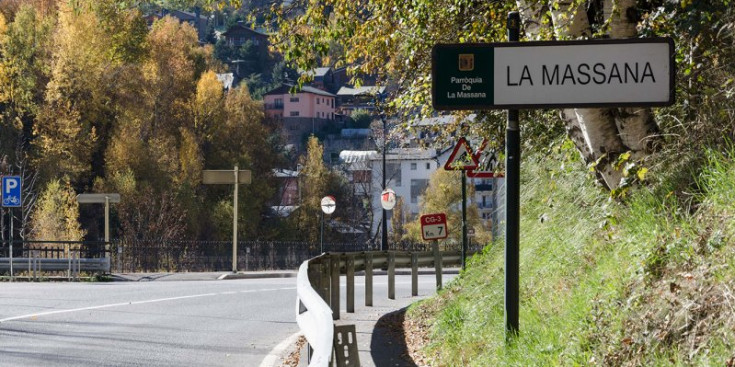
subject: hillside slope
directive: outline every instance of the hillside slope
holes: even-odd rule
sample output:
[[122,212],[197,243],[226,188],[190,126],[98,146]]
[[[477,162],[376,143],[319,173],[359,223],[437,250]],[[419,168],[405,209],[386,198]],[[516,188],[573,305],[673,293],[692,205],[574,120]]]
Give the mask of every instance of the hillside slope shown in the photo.
[[735,153],[727,153],[709,152],[696,160],[677,159],[677,163],[657,165],[648,175],[657,182],[634,190],[623,202],[613,201],[595,185],[582,168],[563,162],[563,152],[524,159],[521,188],[521,294],[520,335],[514,343],[506,345],[504,332],[503,239],[487,247],[482,256],[476,256],[463,274],[438,295],[411,308],[405,321],[406,333],[415,339],[409,343],[422,345],[416,357],[432,366],[556,366],[593,365],[618,366],[695,365],[735,366],[735,187]]

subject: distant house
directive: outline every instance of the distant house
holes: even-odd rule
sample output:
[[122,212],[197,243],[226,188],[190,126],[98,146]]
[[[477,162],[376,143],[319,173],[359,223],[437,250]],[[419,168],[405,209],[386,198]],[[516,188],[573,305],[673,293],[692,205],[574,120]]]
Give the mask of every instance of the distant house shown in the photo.
[[372,168],[372,161],[378,156],[378,152],[374,151],[360,151],[345,150],[339,153],[340,161],[345,164],[345,170],[348,180],[352,186],[352,191],[354,196],[359,197],[367,196],[371,198],[373,189]]
[[170,16],[177,19],[182,23],[188,23],[197,31],[198,39],[202,42],[207,36],[206,32],[208,27],[208,18],[198,12],[188,12],[177,10],[170,10],[164,9],[157,13],[147,17],[147,19],[150,27],[153,22],[166,16]]
[[283,125],[282,134],[288,144],[292,144],[298,151],[302,151],[301,147],[304,134],[318,132],[327,124],[334,121],[335,111],[335,95],[314,87],[305,86],[298,92],[294,94],[289,93],[293,85],[283,84],[264,95],[265,112],[267,117],[280,121]]
[[369,110],[370,111],[375,109],[376,100],[382,100],[385,96],[385,87],[370,86],[352,87],[343,86],[336,93],[338,108],[338,112],[340,115],[349,116],[357,109]]
[[238,23],[230,27],[224,32],[221,35],[226,41],[229,46],[234,47],[240,47],[248,41],[252,41],[252,43],[265,53],[267,53],[268,43],[268,35],[262,32],[253,29],[245,25],[241,22]]
[[277,201],[279,206],[297,206],[299,203],[299,187],[298,182],[299,172],[285,169],[274,169],[273,171],[274,177],[278,180],[279,184],[278,196]]
[[300,73],[303,75],[308,75],[312,81],[309,84],[310,86],[324,90],[334,94],[347,82],[348,78],[344,67],[335,69],[328,67],[321,67]]

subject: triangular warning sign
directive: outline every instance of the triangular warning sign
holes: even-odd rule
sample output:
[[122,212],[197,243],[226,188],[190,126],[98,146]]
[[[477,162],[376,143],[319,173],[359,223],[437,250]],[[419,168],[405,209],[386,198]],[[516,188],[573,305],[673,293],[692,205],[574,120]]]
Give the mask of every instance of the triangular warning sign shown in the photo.
[[459,140],[444,166],[445,170],[472,170],[478,168],[478,163],[469,144],[463,136]]
[[495,150],[489,148],[489,145],[486,139],[483,139],[480,147],[474,154],[476,160],[478,164],[477,169],[467,171],[467,176],[471,178],[485,178],[502,177],[505,175],[498,170],[498,165],[504,166],[502,163],[497,161],[497,159]]

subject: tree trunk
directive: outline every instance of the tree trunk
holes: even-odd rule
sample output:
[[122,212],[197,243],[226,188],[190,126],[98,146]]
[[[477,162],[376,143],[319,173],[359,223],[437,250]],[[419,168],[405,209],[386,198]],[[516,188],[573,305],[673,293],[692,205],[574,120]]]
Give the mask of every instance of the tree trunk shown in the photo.
[[[619,186],[622,175],[621,170],[615,168],[618,156],[627,151],[632,151],[632,159],[645,158],[655,147],[657,127],[649,108],[622,108],[620,109],[565,109],[561,111],[561,117],[565,122],[568,135],[575,145],[586,163],[597,162],[598,181],[609,189],[615,189]],[[551,30],[542,21],[546,9],[550,10],[554,36],[558,39],[574,39],[590,36],[591,29],[584,2],[569,0],[552,0],[548,3],[528,0],[517,0],[517,4],[524,21],[526,34],[529,39],[540,39],[543,32]],[[612,38],[627,38],[636,36],[637,15],[636,0],[603,0],[603,15]]]
[[588,37],[591,31],[589,20],[586,11],[584,2],[565,0],[553,0],[551,6],[551,15],[553,23],[554,33],[558,39],[575,39],[583,36]]
[[537,40],[541,39],[541,34],[549,31],[548,24],[543,24],[543,19],[544,15],[548,9],[548,7],[544,2],[536,1],[531,1],[519,0],[516,1],[523,24],[523,28],[525,31],[527,38],[531,40]]
[[[656,141],[661,139],[657,136],[658,128],[653,118],[650,108],[639,108],[622,108],[614,111],[613,116],[622,142],[632,153],[633,158],[643,158],[654,150]],[[636,36],[637,17],[636,0],[605,0],[603,9],[605,21],[609,24],[611,38],[631,38]]]

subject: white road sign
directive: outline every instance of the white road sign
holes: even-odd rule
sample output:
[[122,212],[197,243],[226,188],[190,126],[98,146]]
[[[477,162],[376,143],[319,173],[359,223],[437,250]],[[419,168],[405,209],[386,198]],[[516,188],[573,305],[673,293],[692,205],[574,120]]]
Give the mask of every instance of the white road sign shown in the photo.
[[666,106],[674,103],[675,78],[674,44],[671,38],[649,38],[645,39],[611,39],[576,41],[549,41],[470,44],[436,44],[432,52],[432,95],[434,107],[440,110],[505,109],[580,107]]
[[326,196],[321,199],[321,207],[322,211],[326,214],[331,214],[335,211],[336,207],[336,199],[332,196]]

